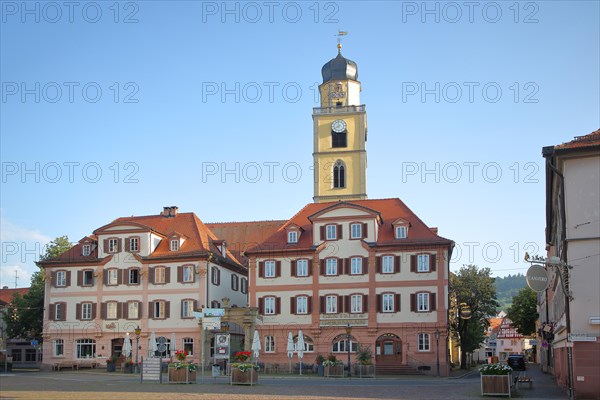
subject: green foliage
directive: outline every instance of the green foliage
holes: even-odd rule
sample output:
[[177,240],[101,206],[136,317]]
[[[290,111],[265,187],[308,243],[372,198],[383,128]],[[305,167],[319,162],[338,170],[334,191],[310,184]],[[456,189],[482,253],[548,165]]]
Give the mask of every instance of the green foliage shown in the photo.
[[483,366],[483,367],[479,369],[481,375],[507,375],[511,374],[513,370],[509,365],[496,363],[494,364],[487,364]]
[[[41,269],[33,274],[31,279],[29,291],[24,296],[20,296],[18,293],[14,294],[11,301],[11,305],[7,307],[2,316],[6,324],[6,329],[7,337],[12,338],[19,338],[28,340],[41,338],[43,326],[44,298],[44,289],[45,285],[43,272]],[[55,239],[48,244],[44,254],[40,256],[40,261],[44,261],[57,256],[63,253],[72,247],[66,235]],[[41,262],[37,262],[38,268]]]
[[[450,276],[450,296],[451,300],[450,311],[450,323],[453,329],[458,335],[459,345],[462,351],[461,368],[466,369],[466,354],[478,348],[485,338],[483,332],[489,325],[489,318],[495,315],[498,304],[496,300],[496,288],[489,268],[478,269],[476,265],[465,265],[457,273]],[[466,319],[459,318],[459,308],[462,303],[471,309],[471,319]]]
[[497,298],[499,305],[500,310],[506,310],[511,306],[513,297],[517,295],[519,291],[525,287],[527,287],[526,282],[526,277],[522,274],[517,274],[515,275],[509,275],[505,277],[495,277],[495,283],[497,294]]
[[532,335],[535,331],[535,323],[538,318],[537,307],[537,293],[528,287],[524,287],[517,295],[513,297],[513,301],[512,306],[508,308],[507,315],[512,322],[512,326],[514,326],[520,334],[527,336]]
[[371,347],[369,346],[364,346],[359,344],[357,353],[356,354],[356,359],[360,365],[371,365],[373,356]]

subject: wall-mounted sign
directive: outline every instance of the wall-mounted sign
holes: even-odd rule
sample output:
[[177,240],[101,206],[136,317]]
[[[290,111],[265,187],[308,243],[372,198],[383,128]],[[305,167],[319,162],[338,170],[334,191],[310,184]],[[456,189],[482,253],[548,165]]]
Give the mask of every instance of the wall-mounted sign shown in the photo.
[[203,329],[206,330],[220,330],[221,325],[221,321],[220,317],[204,317],[202,320]]
[[546,269],[541,265],[537,265],[533,264],[528,270],[526,274],[526,281],[528,286],[533,290],[537,292],[542,292],[547,288],[548,284],[548,275]]
[[226,311],[222,308],[204,308],[202,311],[204,316],[207,317],[223,317],[224,315],[224,311]]

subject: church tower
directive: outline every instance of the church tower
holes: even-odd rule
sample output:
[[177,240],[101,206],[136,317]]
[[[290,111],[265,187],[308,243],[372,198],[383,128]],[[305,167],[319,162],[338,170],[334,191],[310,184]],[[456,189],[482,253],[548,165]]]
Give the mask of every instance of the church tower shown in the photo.
[[343,57],[341,53],[342,46],[338,42],[338,55],[322,67],[323,83],[319,86],[320,98],[320,107],[313,109],[314,149],[313,153],[314,171],[314,203],[342,200],[353,200],[366,199],[366,175],[367,159],[366,154],[367,122],[365,105],[360,104],[361,83],[357,80],[358,72],[356,63]]

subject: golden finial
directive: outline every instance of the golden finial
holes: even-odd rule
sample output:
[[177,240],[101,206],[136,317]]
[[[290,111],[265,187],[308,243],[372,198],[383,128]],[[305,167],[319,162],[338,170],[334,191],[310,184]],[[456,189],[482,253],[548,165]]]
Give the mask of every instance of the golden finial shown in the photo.
[[341,54],[341,47],[342,49],[341,38],[343,36],[348,35],[348,32],[344,31],[338,30],[338,34],[334,35],[335,36],[337,37],[338,45],[337,43],[338,53]]

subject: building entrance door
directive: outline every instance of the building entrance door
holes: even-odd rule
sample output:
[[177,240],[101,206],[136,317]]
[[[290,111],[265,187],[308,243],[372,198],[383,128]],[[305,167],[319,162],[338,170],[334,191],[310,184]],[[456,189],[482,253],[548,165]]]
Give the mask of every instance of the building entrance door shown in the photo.
[[391,334],[386,334],[379,337],[376,342],[376,362],[378,365],[382,365],[401,364],[402,360],[402,343],[399,337],[395,335]]

